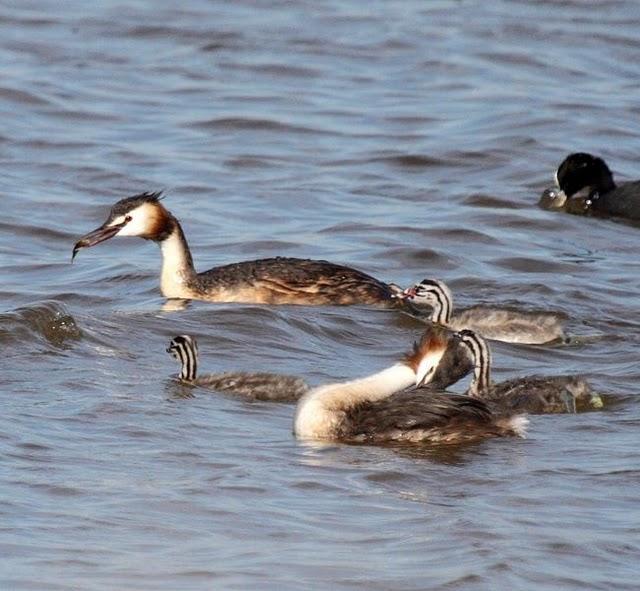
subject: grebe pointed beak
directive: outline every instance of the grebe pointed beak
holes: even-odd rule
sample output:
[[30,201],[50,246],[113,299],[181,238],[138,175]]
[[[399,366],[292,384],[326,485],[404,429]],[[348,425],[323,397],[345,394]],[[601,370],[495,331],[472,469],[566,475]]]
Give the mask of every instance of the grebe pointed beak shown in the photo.
[[103,225],[80,238],[74,245],[72,253],[72,262],[80,249],[93,246],[109,239],[116,235],[121,228],[127,223],[122,221],[122,223],[113,225]]

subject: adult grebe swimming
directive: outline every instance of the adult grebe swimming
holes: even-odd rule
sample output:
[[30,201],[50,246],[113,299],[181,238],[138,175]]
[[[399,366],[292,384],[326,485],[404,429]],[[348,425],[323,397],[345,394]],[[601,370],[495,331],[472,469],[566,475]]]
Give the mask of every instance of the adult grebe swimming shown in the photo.
[[491,382],[490,372],[491,366],[491,354],[487,341],[469,329],[458,332],[458,337],[468,348],[474,360],[474,377],[466,395],[489,402],[510,410],[534,414],[576,412],[577,407],[601,408],[603,404],[601,397],[593,391],[585,380],[576,376],[530,376],[518,378],[495,384]]
[[486,338],[506,342],[525,344],[542,344],[565,338],[563,327],[567,317],[560,313],[516,310],[479,305],[462,310],[453,316],[453,296],[448,286],[442,280],[426,279],[403,292],[405,296],[414,306],[427,305],[432,308],[431,321],[444,325],[454,330],[470,329],[476,331]]
[[335,440],[356,443],[408,442],[413,443],[456,443],[498,436],[524,436],[527,423],[526,417],[507,410],[492,410],[483,401],[465,396],[419,391],[403,391],[411,386],[422,385],[430,381],[447,347],[447,332],[444,328],[440,333],[430,331],[403,360],[378,373],[356,380],[326,385],[310,390],[298,403],[294,420],[294,433],[299,439],[316,440]]
[[303,379],[292,376],[270,373],[227,372],[201,375],[197,375],[198,351],[196,340],[192,337],[187,335],[173,337],[166,351],[181,363],[180,381],[193,385],[201,386],[214,390],[238,394],[250,400],[286,402],[296,401],[310,389]]
[[397,296],[402,290],[355,269],[321,260],[314,260],[278,257],[237,263],[214,268],[201,273],[196,273],[189,247],[179,222],[160,202],[161,193],[144,193],[117,201],[103,225],[82,237],[74,246],[72,260],[81,248],[90,247],[116,236],[135,236],[154,241],[159,244],[162,252],[161,291],[165,297],[214,301],[271,304],[341,305],[354,304],[373,304],[393,306],[404,306]]

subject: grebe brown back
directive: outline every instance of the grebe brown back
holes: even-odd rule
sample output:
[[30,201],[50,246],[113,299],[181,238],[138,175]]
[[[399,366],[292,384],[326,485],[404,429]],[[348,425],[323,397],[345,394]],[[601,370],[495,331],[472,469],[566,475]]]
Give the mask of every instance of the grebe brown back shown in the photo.
[[453,316],[453,296],[448,286],[442,280],[426,279],[405,291],[405,296],[414,306],[427,305],[432,307],[431,321],[444,325],[454,330],[470,329],[479,333],[486,338],[506,342],[525,344],[542,344],[565,338],[563,327],[566,320],[564,314],[553,312],[540,312],[506,309],[480,305],[461,310]]
[[192,385],[202,386],[213,390],[227,392],[240,395],[247,399],[259,401],[289,402],[296,401],[310,389],[303,379],[292,376],[260,372],[255,373],[239,372],[231,372],[197,375],[198,351],[196,340],[192,337],[187,335],[173,337],[166,351],[181,363],[180,381]]
[[510,410],[534,414],[575,412],[580,408],[601,408],[603,404],[601,397],[591,389],[590,385],[582,378],[575,376],[528,376],[514,379],[495,384],[491,380],[491,353],[488,343],[481,337],[469,329],[458,332],[458,337],[468,348],[474,360],[474,376],[466,395],[484,400]]
[[160,203],[161,193],[143,193],[115,203],[103,225],[79,239],[74,246],[72,260],[81,248],[90,247],[116,236],[135,236],[154,241],[160,245],[163,258],[160,286],[162,294],[168,298],[198,299],[219,302],[322,305],[374,304],[403,307],[402,298],[397,297],[401,290],[393,284],[387,284],[367,274],[352,268],[327,261],[280,257],[241,262],[217,267],[201,273],[196,273],[189,247],[179,221]]
[[527,423],[526,417],[507,410],[492,410],[483,401],[465,396],[419,391],[406,391],[408,387],[429,383],[447,347],[446,333],[435,334],[430,331],[403,360],[380,372],[360,379],[321,386],[311,390],[301,398],[297,406],[294,421],[294,432],[297,438],[308,440],[333,440],[357,443],[407,442],[412,443],[457,443],[498,436],[524,436]]

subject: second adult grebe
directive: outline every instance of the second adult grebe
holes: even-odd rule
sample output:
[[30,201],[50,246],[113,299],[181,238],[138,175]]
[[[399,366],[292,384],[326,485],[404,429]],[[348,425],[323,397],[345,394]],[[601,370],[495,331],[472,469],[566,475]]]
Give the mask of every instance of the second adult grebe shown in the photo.
[[591,389],[590,385],[582,378],[575,376],[528,376],[493,384],[490,377],[491,364],[491,353],[488,343],[481,337],[469,329],[458,332],[458,337],[468,348],[474,359],[474,377],[466,394],[510,410],[534,414],[576,412],[577,408],[601,408],[603,404],[601,397]]
[[462,310],[453,316],[453,296],[448,286],[442,280],[427,279],[404,291],[405,296],[414,306],[425,305],[432,307],[431,321],[447,326],[453,330],[472,329],[486,338],[506,342],[525,344],[542,344],[565,338],[563,327],[566,318],[563,314],[555,312],[543,312],[518,310],[479,305]]
[[412,443],[457,443],[498,436],[524,436],[528,421],[524,416],[508,411],[493,411],[483,401],[466,396],[420,391],[406,391],[410,386],[423,385],[431,380],[448,344],[442,333],[429,332],[403,360],[380,372],[360,379],[326,385],[310,390],[298,403],[294,420],[294,432],[297,438],[308,440],[333,440],[357,443],[407,442]]
[[260,372],[253,373],[243,372],[231,372],[197,375],[198,351],[196,340],[192,337],[187,335],[173,337],[166,351],[181,363],[180,381],[190,385],[202,386],[213,390],[227,392],[240,395],[247,399],[259,401],[288,402],[296,401],[310,389],[303,379],[292,376]]
[[79,239],[74,246],[72,260],[81,248],[90,247],[116,236],[135,236],[154,241],[160,245],[163,258],[160,285],[164,297],[226,302],[321,305],[374,304],[392,306],[403,306],[402,300],[396,297],[402,292],[397,286],[385,283],[356,269],[322,260],[277,257],[236,263],[214,268],[199,274],[195,270],[189,247],[179,221],[160,203],[161,193],[143,193],[115,203],[103,225]]

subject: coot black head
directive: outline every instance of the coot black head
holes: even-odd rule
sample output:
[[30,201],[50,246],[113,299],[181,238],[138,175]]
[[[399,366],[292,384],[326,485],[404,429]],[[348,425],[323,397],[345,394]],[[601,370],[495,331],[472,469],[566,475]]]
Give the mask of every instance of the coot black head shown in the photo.
[[556,173],[556,182],[568,199],[584,189],[588,190],[589,196],[595,193],[603,194],[615,188],[612,174],[604,160],[586,153],[573,153],[566,157],[559,167]]

